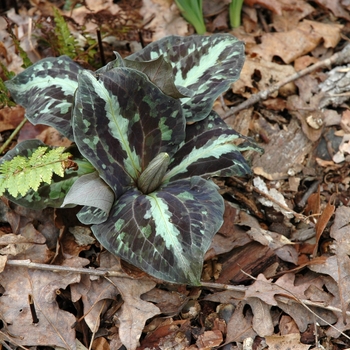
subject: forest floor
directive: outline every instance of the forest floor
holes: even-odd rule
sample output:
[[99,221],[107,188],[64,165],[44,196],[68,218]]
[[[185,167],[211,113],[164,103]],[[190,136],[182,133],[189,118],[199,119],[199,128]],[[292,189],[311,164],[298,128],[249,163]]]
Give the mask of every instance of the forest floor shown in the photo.
[[[297,350],[316,348],[333,350],[350,348],[350,115],[348,100],[350,95],[350,2],[346,0],[246,0],[242,12],[242,26],[230,29],[226,0],[203,1],[207,33],[230,33],[246,43],[246,60],[239,80],[214,103],[213,109],[235,130],[255,140],[264,150],[264,155],[248,154],[253,172],[252,177],[215,179],[225,200],[224,224],[214,238],[204,263],[201,287],[166,284],[148,277],[129,266],[123,270],[131,276],[107,278],[97,273],[83,274],[76,269],[88,266],[120,271],[120,261],[98,245],[87,228],[79,225],[73,209],[47,209],[40,211],[23,208],[3,199],[1,214],[0,245],[0,345],[3,349],[147,349],[255,349]],[[23,70],[23,61],[13,39],[17,39],[32,62],[64,53],[54,21],[54,8],[59,9],[83,48],[75,60],[93,70],[114,59],[113,50],[125,57],[150,42],[168,35],[192,35],[195,31],[180,15],[173,1],[165,0],[110,0],[63,1],[30,0],[6,6],[4,2],[0,22],[0,61],[8,70],[17,74]],[[26,123],[7,148],[12,148],[20,141],[36,138],[52,146],[69,146],[70,142],[51,127]],[[25,117],[21,106],[2,106],[0,113],[1,146]],[[100,32],[104,37],[102,48],[95,39],[87,40],[87,34],[94,37]],[[29,306],[35,307],[40,322],[35,323]],[[57,265],[65,267],[65,271],[58,272]]]

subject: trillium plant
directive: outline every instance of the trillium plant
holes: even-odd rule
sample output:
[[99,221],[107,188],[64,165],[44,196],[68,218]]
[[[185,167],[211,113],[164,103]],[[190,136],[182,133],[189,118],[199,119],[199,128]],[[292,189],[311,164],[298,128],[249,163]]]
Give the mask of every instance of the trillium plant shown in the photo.
[[[66,56],[42,59],[6,83],[15,102],[26,108],[26,116],[31,123],[53,126],[75,143],[58,158],[64,173],[50,169],[49,179],[42,176],[40,184],[33,184],[29,189],[21,188],[20,183],[30,184],[34,168],[23,167],[10,175],[5,165],[16,159],[26,159],[33,163],[32,154],[40,153],[41,160],[54,151],[37,140],[24,141],[6,154],[2,161],[2,175],[0,188],[12,201],[32,208],[82,206],[77,216],[83,224],[90,225],[95,237],[107,250],[157,278],[170,282],[199,285],[204,255],[223,221],[224,202],[211,178],[215,176],[242,176],[250,173],[250,168],[240,152],[258,148],[228,126],[212,109],[213,101],[238,78],[244,62],[244,44],[227,33],[209,36],[167,37],[122,60],[116,52],[116,59],[95,72],[86,70]],[[17,188],[12,190],[10,185],[11,179],[16,179]],[[240,138],[245,140],[239,146],[234,142]],[[13,175],[22,173],[21,179]],[[43,173],[49,171],[42,166]]]

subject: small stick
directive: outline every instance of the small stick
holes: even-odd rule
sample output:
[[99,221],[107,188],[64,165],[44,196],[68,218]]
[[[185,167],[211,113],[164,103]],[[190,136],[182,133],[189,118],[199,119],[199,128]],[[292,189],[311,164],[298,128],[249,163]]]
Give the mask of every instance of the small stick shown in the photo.
[[[80,268],[75,268],[66,266],[42,264],[38,263],[34,263],[29,260],[8,260],[6,263],[7,265],[19,267],[26,267],[32,269],[44,270],[49,271],[56,272],[60,272],[79,273],[104,277],[121,277],[125,278],[134,279],[135,278],[122,272],[114,271],[98,270],[94,269]],[[295,298],[290,296],[284,296],[284,297],[276,295],[275,299],[284,303],[293,302],[321,308],[332,311],[336,313],[342,313],[341,309],[323,303],[315,302],[309,300],[303,299],[295,300]],[[205,288],[216,289],[229,290],[241,292],[245,292],[249,287],[238,285],[239,286],[225,284],[201,281],[201,286]],[[350,316],[350,311],[345,311],[346,315]],[[284,287],[278,286],[282,288]]]
[[34,324],[40,323],[39,322],[39,320],[37,316],[35,307],[34,302],[33,296],[30,293],[28,296],[28,300],[32,317],[33,323]]
[[222,119],[226,119],[230,117],[240,111],[249,107],[262,100],[267,99],[269,95],[280,89],[281,87],[302,77],[320,68],[329,67],[334,64],[340,65],[341,64],[350,62],[350,45],[346,45],[341,52],[339,52],[324,60],[318,62],[288,77],[284,79],[278,83],[272,86],[265,90],[253,95],[245,101],[237,106],[232,108],[227,112],[225,114]]
[[19,132],[27,121],[27,120],[25,117],[23,120],[12,133],[2,146],[0,148],[0,153],[1,155],[8,146],[9,146],[13,139]]

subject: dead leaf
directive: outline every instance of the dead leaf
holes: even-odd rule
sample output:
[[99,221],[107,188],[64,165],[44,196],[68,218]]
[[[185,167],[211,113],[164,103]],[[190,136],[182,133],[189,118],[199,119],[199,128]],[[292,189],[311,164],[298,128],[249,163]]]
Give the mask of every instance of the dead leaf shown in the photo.
[[344,18],[349,21],[350,19],[349,13],[344,9],[339,0],[315,0],[315,2],[321,6],[331,10],[336,17]]
[[215,331],[206,331],[197,338],[196,345],[197,345],[199,349],[203,349],[204,350],[209,348],[218,347],[223,341],[223,337],[222,333],[218,330],[213,330]]
[[253,317],[249,309],[244,315],[243,310],[246,302],[239,302],[237,305],[235,310],[231,318],[227,324],[227,333],[226,337],[225,344],[232,342],[241,342],[245,339],[249,337],[255,338],[256,334],[254,330],[253,331],[252,322]]
[[293,334],[289,334],[280,336],[276,335],[265,337],[266,343],[271,350],[307,350],[309,349],[311,345],[303,344],[300,341],[300,334],[298,333],[291,333]]
[[162,314],[169,316],[177,315],[182,309],[185,304],[189,300],[188,296],[175,291],[167,291],[163,289],[158,288],[154,288],[147,292],[142,295],[142,300],[155,303],[160,310]]
[[286,315],[282,315],[279,324],[279,328],[281,335],[281,336],[294,333],[299,334],[299,330],[296,323],[295,322],[290,316]]
[[[269,180],[274,180],[285,179],[289,177],[289,174],[296,174],[303,169],[303,161],[312,149],[312,144],[303,133],[300,128],[297,121],[293,119],[286,130],[285,128],[279,132],[272,135],[268,145],[262,145],[265,151],[263,155],[254,157],[253,162],[253,170],[256,175],[260,175]],[[271,154],[274,154],[274,162],[271,161]]]
[[40,263],[46,263],[51,260],[54,254],[45,244],[46,240],[44,236],[40,232],[34,228],[33,224],[29,223],[20,229],[20,235],[14,236],[16,235],[6,235],[2,237],[2,241],[6,236],[11,236],[7,238],[8,242],[11,240],[14,242],[8,244],[5,248],[0,249],[0,253],[4,255],[8,255],[14,257],[19,260],[24,259],[29,259],[33,262]]
[[[280,65],[269,61],[263,58],[260,59],[256,58],[252,58],[248,56],[245,61],[239,80],[232,85],[232,91],[243,96],[249,98],[252,94],[266,89],[274,83],[284,80],[285,78],[294,74],[296,70],[290,65]],[[291,83],[291,89],[295,91],[295,87],[294,83]],[[285,85],[280,91],[280,93],[287,88]],[[278,91],[271,96],[276,97],[278,93]]]
[[297,27],[287,32],[281,33],[267,33],[262,36],[262,43],[251,49],[250,53],[255,53],[267,61],[272,61],[274,56],[278,56],[287,64],[291,63],[297,58],[310,52],[320,44],[322,40],[325,47],[327,48],[336,46],[340,40],[340,33],[342,26],[335,24],[327,24],[319,22],[305,20],[300,22]]
[[[56,300],[57,295],[56,292],[60,289],[65,289],[69,284],[79,282],[80,278],[80,274],[68,273],[60,273],[48,271],[32,270],[28,270],[25,268],[7,266],[0,276],[1,285],[4,287],[5,291],[0,298],[0,311],[6,321],[9,331],[16,336],[16,342],[22,345],[29,346],[47,346],[47,344],[53,344],[68,349],[75,349],[75,330],[71,327],[75,321],[75,316],[71,313],[60,309]],[[28,295],[32,296],[37,315],[39,322],[34,324],[30,310],[28,299]]]
[[258,197],[258,201],[265,206],[270,207],[272,207],[277,211],[281,212],[286,218],[290,218],[294,217],[293,213],[289,212],[276,203],[279,203],[288,209],[288,206],[281,192],[276,189],[277,188],[272,188],[268,189],[266,184],[263,179],[258,176],[253,179],[253,182],[254,186],[264,193],[269,197],[275,201],[272,201],[263,196]]
[[184,36],[189,33],[189,25],[180,14],[179,10],[176,5],[172,1],[162,0],[144,0],[140,13],[144,18],[146,22],[153,18],[146,27],[154,31],[153,40],[157,40],[164,37],[168,35],[179,35]]
[[313,252],[313,256],[316,256],[317,254],[318,247],[319,241],[326,226],[330,220],[335,210],[335,206],[331,204],[328,202],[317,221],[315,229],[316,229],[316,240],[315,247]]
[[19,106],[14,106],[16,107],[7,107],[0,109],[0,132],[2,132],[6,130],[13,130],[23,121],[24,117],[24,113],[25,111],[23,107]]
[[132,350],[136,349],[146,321],[152,317],[160,313],[160,309],[151,303],[142,300],[140,296],[152,289],[156,286],[156,283],[148,279],[134,280],[126,278],[111,278],[113,282],[117,285],[123,299],[124,303],[121,308],[118,318],[120,323],[119,334],[121,340],[128,350]]
[[278,32],[284,32],[288,31],[292,29],[298,25],[299,21],[303,19],[314,12],[315,10],[311,5],[303,0],[293,0],[293,2],[286,0],[278,0],[282,8],[282,14],[272,13],[272,25],[274,29]]
[[255,5],[259,5],[270,10],[275,13],[280,14],[282,14],[282,8],[280,2],[276,0],[246,0],[245,3],[249,6],[253,7]]
[[272,335],[274,332],[274,327],[272,318],[271,313],[271,306],[262,301],[261,299],[253,297],[249,297],[251,298],[247,298],[247,303],[251,306],[253,314],[252,326],[255,332],[261,337]]

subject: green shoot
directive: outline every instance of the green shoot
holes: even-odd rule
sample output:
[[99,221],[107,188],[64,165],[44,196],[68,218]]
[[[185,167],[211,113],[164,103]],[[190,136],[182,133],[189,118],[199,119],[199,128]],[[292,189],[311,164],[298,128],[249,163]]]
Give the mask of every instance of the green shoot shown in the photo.
[[241,22],[241,12],[244,0],[231,0],[231,2],[229,6],[229,12],[230,24],[232,28],[235,28],[240,26]]
[[206,29],[203,16],[202,7],[202,0],[174,0],[184,18],[191,24],[193,25],[197,33],[201,35],[205,33]]

